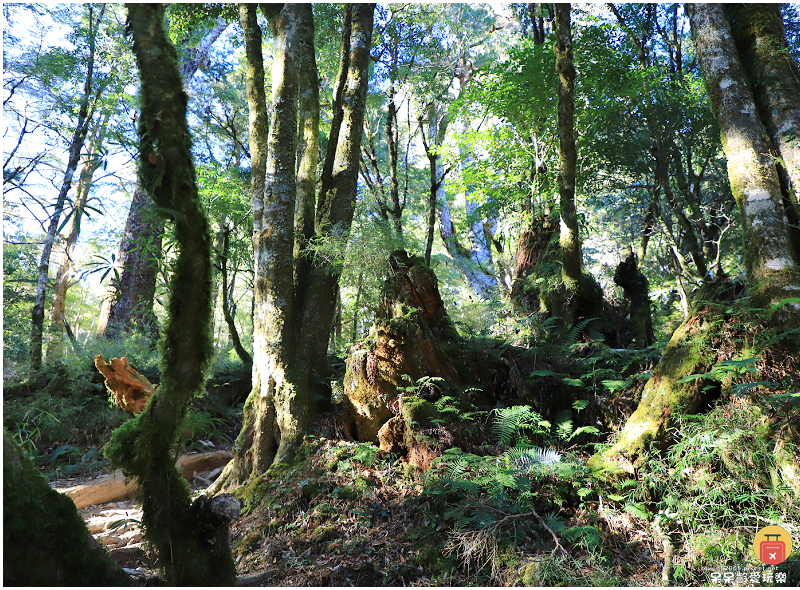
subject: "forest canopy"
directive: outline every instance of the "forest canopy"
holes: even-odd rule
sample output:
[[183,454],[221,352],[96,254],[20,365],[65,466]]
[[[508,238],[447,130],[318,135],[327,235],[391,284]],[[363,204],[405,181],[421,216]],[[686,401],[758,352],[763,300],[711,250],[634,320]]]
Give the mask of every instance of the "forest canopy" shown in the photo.
[[[766,524],[783,527],[797,541],[773,579],[796,584],[800,492],[800,14],[794,4],[127,4],[6,4],[4,16],[3,325],[4,428],[35,466],[52,479],[118,469],[139,483],[143,528],[155,569],[172,584],[226,584],[269,563],[270,575],[292,580],[295,556],[259,562],[259,543],[241,529],[247,521],[277,546],[306,539],[308,551],[333,556],[334,515],[344,509],[359,531],[379,531],[400,514],[412,515],[396,543],[413,541],[415,574],[399,560],[383,583],[551,585],[559,582],[705,585],[727,563],[749,572],[764,563],[749,543]],[[173,464],[177,454],[207,446],[229,449],[232,459],[198,494],[192,494]],[[113,405],[125,397],[98,373],[116,358],[147,396],[134,413]],[[295,583],[375,583],[348,565],[338,575]],[[378,491],[394,498],[393,513],[365,507]],[[285,497],[284,479],[297,483],[300,505]],[[237,499],[242,517],[214,512]],[[426,519],[425,510],[444,513],[439,529]],[[270,521],[269,506],[289,505]]]

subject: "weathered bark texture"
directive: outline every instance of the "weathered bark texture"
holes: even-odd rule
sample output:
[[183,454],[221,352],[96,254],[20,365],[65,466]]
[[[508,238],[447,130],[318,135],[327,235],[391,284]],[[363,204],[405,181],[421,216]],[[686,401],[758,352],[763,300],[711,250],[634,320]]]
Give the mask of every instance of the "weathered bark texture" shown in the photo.
[[769,134],[782,191],[785,211],[790,224],[790,236],[796,260],[800,260],[800,141],[800,68],[788,49],[779,4],[725,4],[725,11],[731,22],[732,33],[753,93],[759,115]]
[[[298,100],[302,108],[315,109],[303,97],[314,77],[306,78],[302,89],[298,77],[299,59],[312,60],[313,15],[310,6],[297,4],[260,6],[270,20],[274,38],[272,122],[270,126],[266,181],[263,197],[254,189],[254,244],[256,260],[253,389],[244,407],[244,424],[234,447],[234,459],[210,491],[245,482],[274,463],[290,461],[316,418],[319,385],[327,375],[327,348],[335,311],[340,268],[313,257],[309,268],[299,254],[303,239],[294,232],[306,232],[313,201],[306,191],[310,188],[312,138],[307,135],[313,129],[315,113],[307,111],[302,131],[306,139],[298,178],[295,174]],[[334,126],[323,170],[315,219],[314,236],[341,238],[349,233],[355,206],[359,155],[365,107],[374,4],[346,5],[342,66],[334,90]],[[304,208],[296,218],[296,206]]]
[[[693,38],[712,107],[720,125],[723,147],[727,157],[730,185],[742,215],[746,272],[751,296],[756,304],[767,309],[787,298],[800,297],[800,270],[790,243],[789,222],[786,215],[780,180],[764,124],[759,115],[723,6],[712,4],[686,4],[686,10],[690,17]],[[790,303],[780,307],[773,315],[773,322],[791,326],[800,325],[800,304]]]
[[174,585],[231,585],[237,578],[228,543],[228,517],[215,511],[204,495],[192,502],[188,487],[175,466],[174,449],[189,402],[202,390],[213,351],[210,329],[212,271],[209,227],[199,198],[191,150],[191,139],[186,119],[187,99],[178,69],[177,55],[164,30],[164,5],[128,4],[128,15],[141,82],[141,114],[139,118],[139,182],[160,208],[173,211],[178,254],[172,279],[167,321],[161,343],[161,382],[144,411],[115,431],[105,448],[106,457],[127,476],[136,478],[140,487],[145,535],[156,550],[158,566],[164,569],[168,582]]
[[[433,459],[458,439],[465,445],[464,423],[450,424],[446,416],[440,414],[433,402],[445,395],[460,397],[462,391],[475,382],[474,368],[465,360],[460,338],[446,311],[439,293],[435,274],[420,258],[408,256],[404,250],[393,252],[391,259],[392,273],[385,282],[381,305],[368,337],[349,351],[344,382],[346,432],[352,439],[379,443],[384,451],[403,453],[410,464],[424,470],[430,466]],[[479,394],[477,399],[473,397],[469,402],[490,407],[497,400]]]
[[119,278],[113,275],[109,282],[97,326],[97,334],[112,338],[128,330],[135,330],[150,336],[157,336],[158,330],[157,321],[153,310],[157,273],[164,229],[163,222],[155,220],[156,215],[152,201],[145,191],[137,186],[133,196],[122,238],[115,263]]
[[[74,174],[76,170],[92,118],[97,95],[92,101],[95,46],[97,32],[105,7],[101,8],[100,14],[96,20],[93,15],[93,7],[88,4],[89,40],[89,51],[87,71],[76,124],[68,151],[68,160],[61,186],[48,227],[38,267],[38,279],[32,314],[30,349],[30,369],[32,373],[41,370],[43,341],[44,309],[49,270],[50,258],[58,231],[61,217]],[[101,85],[98,93],[103,90]]]
[[124,410],[132,417],[142,412],[151,398],[156,388],[148,379],[139,373],[128,364],[126,357],[111,359],[110,363],[106,363],[102,354],[95,356],[95,366],[105,378],[105,387],[113,394],[117,406]]
[[[133,195],[125,227],[115,263],[119,281],[113,275],[109,283],[99,317],[96,333],[108,337],[115,337],[124,332],[138,331],[155,340],[158,336],[158,325],[153,309],[164,228],[161,218],[155,213],[153,202],[148,194],[137,185]],[[184,62],[180,64],[180,75],[187,86],[202,63],[207,60],[212,46],[228,26],[227,22],[217,19],[213,28],[201,41],[196,48],[186,54]]]
[[71,499],[50,488],[48,482],[4,429],[3,440],[3,586],[51,587],[56,586],[131,586],[131,580],[89,533],[85,522]]
[[557,220],[552,216],[541,215],[536,217],[530,217],[526,226],[519,234],[515,263],[514,278],[511,291],[511,298],[516,307],[525,312],[536,312],[540,310],[540,295],[541,290],[535,279],[551,274],[546,267],[553,265],[558,257],[558,245],[559,225]]

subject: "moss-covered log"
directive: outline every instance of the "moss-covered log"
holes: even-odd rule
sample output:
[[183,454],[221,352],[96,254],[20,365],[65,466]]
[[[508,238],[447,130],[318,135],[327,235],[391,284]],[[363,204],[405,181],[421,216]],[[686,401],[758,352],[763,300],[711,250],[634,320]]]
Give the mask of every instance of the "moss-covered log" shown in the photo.
[[227,540],[228,524],[225,512],[214,511],[204,496],[192,502],[188,486],[175,466],[174,447],[189,403],[194,396],[202,392],[212,352],[210,327],[212,270],[211,263],[211,243],[207,221],[198,194],[186,116],[187,98],[183,90],[175,49],[164,32],[164,5],[129,4],[128,14],[141,81],[141,115],[139,119],[140,182],[161,210],[171,212],[179,252],[174,266],[166,327],[161,342],[161,382],[145,411],[115,431],[105,449],[106,456],[128,476],[136,478],[140,486],[145,536],[157,551],[157,565],[163,568],[170,583],[180,585],[228,585],[234,582],[236,575]]
[[61,586],[119,586],[132,584],[130,579],[91,536],[83,519],[70,498],[55,491],[4,429],[3,436],[3,586],[29,586],[38,587]]

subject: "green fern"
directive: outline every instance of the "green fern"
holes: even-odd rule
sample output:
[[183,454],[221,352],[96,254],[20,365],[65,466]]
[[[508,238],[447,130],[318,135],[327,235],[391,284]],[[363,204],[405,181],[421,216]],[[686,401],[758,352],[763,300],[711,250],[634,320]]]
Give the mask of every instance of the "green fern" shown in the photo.
[[551,427],[550,423],[544,420],[541,415],[533,411],[530,406],[514,406],[507,408],[499,408],[494,410],[496,417],[495,423],[493,427],[493,432],[499,445],[506,446],[519,437],[525,430],[535,434],[540,433],[544,433]]
[[575,324],[571,327],[564,344],[566,347],[570,347],[577,343],[579,337],[581,333],[586,327],[590,322],[594,321],[595,318],[587,318]]

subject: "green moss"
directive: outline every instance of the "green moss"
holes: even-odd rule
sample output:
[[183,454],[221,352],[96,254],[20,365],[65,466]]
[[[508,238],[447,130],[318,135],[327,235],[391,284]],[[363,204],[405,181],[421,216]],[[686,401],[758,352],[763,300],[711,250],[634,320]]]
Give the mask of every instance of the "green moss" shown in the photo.
[[9,586],[49,586],[60,585],[77,586],[130,585],[130,579],[91,538],[85,523],[71,499],[51,489],[46,481],[4,429],[3,438],[3,525],[4,552],[3,584]]
[[235,494],[243,503],[243,513],[250,512],[260,505],[268,490],[267,484],[259,477],[254,477],[246,484],[235,490]]

